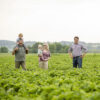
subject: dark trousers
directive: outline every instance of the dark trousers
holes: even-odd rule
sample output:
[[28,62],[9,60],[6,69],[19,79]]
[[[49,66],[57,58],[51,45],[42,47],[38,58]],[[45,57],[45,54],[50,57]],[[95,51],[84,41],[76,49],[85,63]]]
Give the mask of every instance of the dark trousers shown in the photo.
[[73,68],[77,68],[78,65],[78,68],[82,68],[82,57],[78,56],[79,57],[73,57]]
[[18,70],[20,67],[21,65],[22,67],[23,68],[21,69],[26,70],[25,61],[15,61],[15,66]]

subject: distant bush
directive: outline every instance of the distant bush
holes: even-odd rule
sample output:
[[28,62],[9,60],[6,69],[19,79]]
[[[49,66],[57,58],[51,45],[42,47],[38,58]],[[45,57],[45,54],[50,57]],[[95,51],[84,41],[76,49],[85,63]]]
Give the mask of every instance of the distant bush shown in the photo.
[[8,53],[8,51],[9,51],[7,47],[0,47],[0,53]]

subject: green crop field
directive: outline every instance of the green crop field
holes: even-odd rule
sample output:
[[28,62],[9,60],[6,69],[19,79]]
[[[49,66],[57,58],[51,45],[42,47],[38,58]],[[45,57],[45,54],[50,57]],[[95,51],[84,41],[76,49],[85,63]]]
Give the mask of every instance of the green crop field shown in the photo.
[[83,60],[83,68],[81,69],[73,69],[72,66],[72,59],[69,58],[68,54],[52,54],[51,58],[49,61],[49,69],[47,70],[43,70],[38,67],[38,58],[36,54],[31,54],[27,55],[26,59],[26,63],[27,71],[23,71],[20,67],[20,69],[15,69],[14,64],[14,56],[13,56],[10,54],[0,54],[0,100],[100,100],[100,54],[88,54]]

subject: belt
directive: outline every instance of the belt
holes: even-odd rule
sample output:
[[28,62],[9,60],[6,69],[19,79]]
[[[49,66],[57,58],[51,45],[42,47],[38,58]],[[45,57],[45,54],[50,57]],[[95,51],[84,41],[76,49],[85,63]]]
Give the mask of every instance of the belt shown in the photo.
[[72,58],[77,58],[81,56],[83,55],[81,55],[79,56],[74,57]]

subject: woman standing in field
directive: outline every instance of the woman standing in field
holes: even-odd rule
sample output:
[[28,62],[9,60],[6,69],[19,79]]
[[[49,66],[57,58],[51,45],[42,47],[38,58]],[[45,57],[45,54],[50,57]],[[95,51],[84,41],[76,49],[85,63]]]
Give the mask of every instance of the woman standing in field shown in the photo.
[[39,67],[43,69],[48,69],[48,61],[50,57],[50,53],[48,44],[46,43],[44,43],[43,46],[43,51],[41,47],[42,53],[43,54],[39,54],[39,53],[38,51],[39,61]]

